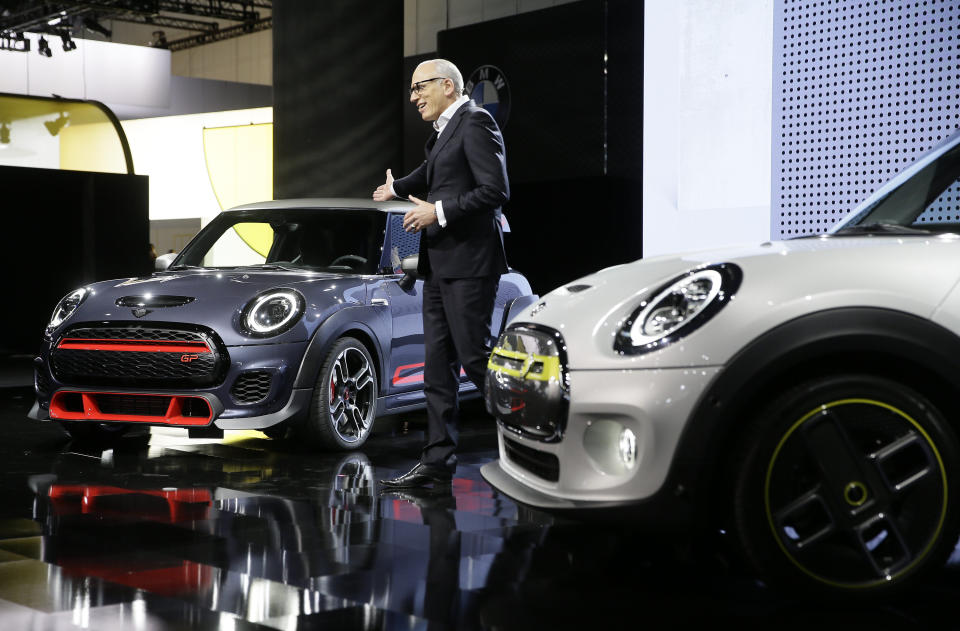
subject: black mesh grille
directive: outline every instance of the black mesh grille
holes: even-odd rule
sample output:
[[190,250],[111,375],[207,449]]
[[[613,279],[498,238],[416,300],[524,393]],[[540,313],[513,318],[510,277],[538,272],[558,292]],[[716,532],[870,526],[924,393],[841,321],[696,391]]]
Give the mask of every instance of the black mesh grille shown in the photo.
[[533,449],[508,439],[503,439],[507,457],[514,464],[547,481],[555,482],[559,480],[559,460],[554,454]]
[[126,395],[95,395],[97,405],[103,414],[121,414],[145,416],[164,416],[169,406],[170,397],[158,396]]
[[67,332],[62,339],[95,341],[99,340],[167,343],[176,342],[206,345],[210,352],[194,352],[179,350],[97,350],[54,347],[51,352],[51,367],[54,375],[59,381],[77,385],[112,385],[166,387],[203,387],[222,383],[224,370],[228,364],[225,349],[218,345],[212,332],[192,330],[134,326],[126,327],[77,327]]
[[88,327],[72,329],[63,337],[90,339],[130,340],[143,341],[156,341],[201,342],[205,341],[203,334],[195,331],[130,326],[132,327]]
[[271,386],[271,374],[267,371],[249,371],[241,374],[236,380],[231,389],[231,395],[236,402],[244,404],[250,404],[259,402],[265,399],[269,393]]

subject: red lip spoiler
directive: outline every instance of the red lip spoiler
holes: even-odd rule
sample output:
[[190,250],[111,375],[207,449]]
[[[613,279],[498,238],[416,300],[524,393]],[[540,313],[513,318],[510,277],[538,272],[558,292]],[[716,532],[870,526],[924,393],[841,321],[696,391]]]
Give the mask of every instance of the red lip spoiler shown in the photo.
[[[126,393],[89,392],[61,390],[54,394],[49,409],[51,420],[113,421],[185,426],[206,426],[212,421],[213,413],[207,400],[202,397],[193,396]],[[101,409],[101,403],[108,403],[111,397],[122,397],[126,399],[132,397],[145,398],[149,397],[169,399],[163,414],[104,413]],[[206,412],[203,416],[184,416],[184,404],[190,399],[201,401]],[[74,397],[72,406],[68,400],[71,395],[79,395],[83,410],[79,410]]]
[[160,352],[183,353],[211,353],[210,349],[205,342],[196,342],[182,341],[176,342],[132,340],[70,338],[63,338],[56,348],[71,350],[116,351]]

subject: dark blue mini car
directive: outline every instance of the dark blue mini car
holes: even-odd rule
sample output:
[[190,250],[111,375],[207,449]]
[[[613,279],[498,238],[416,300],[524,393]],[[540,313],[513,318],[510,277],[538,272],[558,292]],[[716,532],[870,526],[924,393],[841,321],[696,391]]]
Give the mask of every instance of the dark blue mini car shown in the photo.
[[[101,281],[71,292],[55,308],[35,364],[36,402],[29,417],[58,422],[73,437],[99,438],[117,435],[135,424],[186,427],[195,435],[211,435],[225,429],[257,429],[273,437],[295,436],[330,449],[352,449],[364,444],[376,416],[424,406],[421,283],[415,277],[420,235],[403,231],[402,218],[412,204],[341,199],[302,199],[251,204],[224,211],[197,234],[181,253],[158,258],[158,271],[147,277]],[[495,340],[512,314],[536,301],[526,277],[512,270],[501,277],[490,334]],[[462,374],[461,395],[478,395],[474,386]]]

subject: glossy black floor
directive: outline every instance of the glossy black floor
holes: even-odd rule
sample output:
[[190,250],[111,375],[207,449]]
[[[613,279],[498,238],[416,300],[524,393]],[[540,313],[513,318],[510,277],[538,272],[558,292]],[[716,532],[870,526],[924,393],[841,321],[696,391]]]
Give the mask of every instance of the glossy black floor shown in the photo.
[[382,418],[363,451],[347,454],[311,453],[252,432],[231,434],[220,440],[192,440],[173,428],[140,433],[103,448],[69,442],[54,424],[32,422],[25,417],[32,402],[28,357],[4,357],[0,369],[0,455],[4,468],[0,514],[0,623],[3,629],[395,629],[688,628],[731,624],[739,628],[960,628],[953,604],[960,592],[960,572],[951,566],[910,600],[878,606],[826,606],[784,598],[728,567],[720,554],[691,555],[685,542],[641,535],[626,528],[581,524],[518,506],[483,482],[478,467],[496,456],[493,424],[476,402],[466,404],[460,465],[449,493],[405,493],[380,491],[378,480],[409,468],[415,462],[426,422],[421,413]]

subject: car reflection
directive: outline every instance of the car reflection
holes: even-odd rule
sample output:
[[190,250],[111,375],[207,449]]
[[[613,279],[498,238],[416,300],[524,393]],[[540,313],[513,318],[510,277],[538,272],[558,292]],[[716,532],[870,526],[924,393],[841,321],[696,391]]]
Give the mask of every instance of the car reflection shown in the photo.
[[220,487],[177,488],[149,486],[150,479],[166,467],[161,458],[146,458],[147,450],[137,456],[134,471],[117,471],[116,464],[124,459],[111,454],[112,467],[104,472],[86,468],[84,475],[123,478],[127,485],[77,481],[75,466],[67,463],[57,473],[32,476],[29,480],[35,494],[33,518],[42,526],[40,560],[57,567],[49,575],[48,591],[58,610],[89,606],[90,577],[129,587],[151,595],[181,598],[202,609],[224,612],[252,622],[287,618],[289,622],[310,613],[357,606],[366,602],[388,602],[392,582],[371,581],[359,602],[355,593],[330,585],[331,577],[368,570],[385,563],[377,548],[380,540],[379,497],[374,495],[374,470],[365,454],[354,451],[331,464],[328,484],[310,502],[256,494]]

